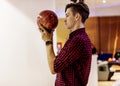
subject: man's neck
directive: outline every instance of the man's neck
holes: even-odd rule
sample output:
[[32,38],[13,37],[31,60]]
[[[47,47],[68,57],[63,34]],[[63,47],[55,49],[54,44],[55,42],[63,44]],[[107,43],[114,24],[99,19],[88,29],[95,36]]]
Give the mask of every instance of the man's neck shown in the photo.
[[85,27],[83,23],[80,23],[80,28],[84,28]]
[[71,32],[72,32],[78,29],[83,28],[84,28],[84,24],[83,23],[79,23],[81,24],[76,26],[72,29],[71,28]]

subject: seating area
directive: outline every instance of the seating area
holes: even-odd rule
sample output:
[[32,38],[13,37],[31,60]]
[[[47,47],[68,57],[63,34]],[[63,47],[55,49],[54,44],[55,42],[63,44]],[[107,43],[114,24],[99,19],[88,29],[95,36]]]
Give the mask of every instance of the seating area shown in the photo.
[[114,74],[115,73],[115,69],[109,67],[108,62],[106,61],[102,61],[104,62],[99,62],[98,65],[98,80],[111,80],[111,78]]
[[98,68],[98,86],[120,86],[115,84],[120,84],[118,83],[120,79],[120,61],[117,59],[114,60],[109,62],[108,58],[109,59],[111,56],[112,58],[112,54],[108,53],[110,54],[104,53],[106,54],[98,54],[97,62]]

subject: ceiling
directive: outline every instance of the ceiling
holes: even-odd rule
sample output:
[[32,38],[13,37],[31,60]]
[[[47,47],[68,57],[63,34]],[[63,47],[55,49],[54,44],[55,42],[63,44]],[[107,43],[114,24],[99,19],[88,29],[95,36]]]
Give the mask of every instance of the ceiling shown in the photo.
[[[91,15],[95,14],[101,16],[103,16],[100,14],[106,15],[120,15],[120,0],[85,0],[85,3],[89,6],[91,13]],[[57,11],[58,15],[62,16],[60,15],[63,15],[65,6],[66,4],[70,3],[70,0],[56,0],[56,13]],[[97,14],[98,12],[99,14]],[[101,13],[102,12],[104,13]],[[105,14],[106,13],[108,14]]]
[[[114,4],[118,5],[119,4],[120,6],[120,0],[85,0],[85,3],[87,3],[89,7],[97,6],[108,5],[114,5]],[[56,0],[56,8],[63,8],[66,4],[70,3],[70,0]]]

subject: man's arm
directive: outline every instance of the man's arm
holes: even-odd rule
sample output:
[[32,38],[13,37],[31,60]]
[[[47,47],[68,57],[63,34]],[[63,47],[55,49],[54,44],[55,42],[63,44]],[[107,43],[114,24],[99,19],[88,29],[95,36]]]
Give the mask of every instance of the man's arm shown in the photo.
[[56,57],[53,49],[53,32],[49,33],[48,31],[47,33],[47,29],[46,31],[41,25],[39,29],[40,30],[42,37],[43,41],[45,41],[46,46],[46,50],[48,62],[49,67],[52,74],[55,74],[54,67],[54,62]]
[[52,74],[56,74],[56,72],[54,70],[54,63],[56,56],[55,58],[55,54],[53,48],[53,44],[51,40],[49,44],[46,44],[46,48],[47,54],[48,63],[50,70]]

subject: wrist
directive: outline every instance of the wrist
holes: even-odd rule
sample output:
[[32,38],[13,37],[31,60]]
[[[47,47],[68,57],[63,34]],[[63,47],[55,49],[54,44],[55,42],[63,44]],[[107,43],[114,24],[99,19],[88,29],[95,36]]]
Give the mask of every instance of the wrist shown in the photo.
[[53,43],[53,41],[46,41],[45,44],[46,46],[54,44]]

